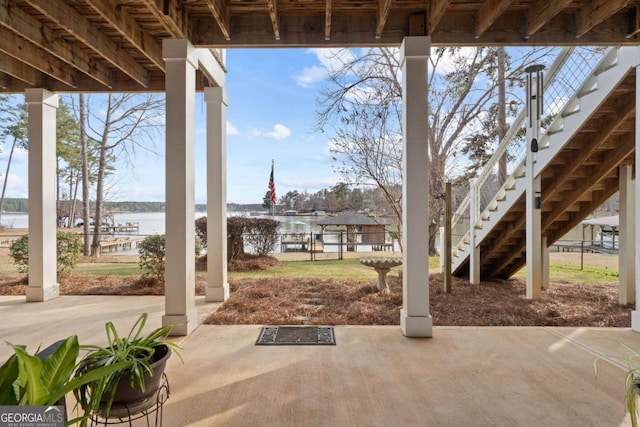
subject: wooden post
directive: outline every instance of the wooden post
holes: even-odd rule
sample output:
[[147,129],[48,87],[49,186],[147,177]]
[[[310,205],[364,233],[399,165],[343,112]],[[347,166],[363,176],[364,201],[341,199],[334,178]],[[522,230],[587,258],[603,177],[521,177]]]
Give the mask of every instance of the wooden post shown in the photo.
[[451,293],[452,282],[451,259],[451,254],[452,250],[451,245],[452,239],[451,235],[452,231],[451,227],[452,213],[451,188],[451,182],[445,182],[445,195],[444,228],[444,248],[443,252],[444,268],[443,275],[444,273],[444,293]]

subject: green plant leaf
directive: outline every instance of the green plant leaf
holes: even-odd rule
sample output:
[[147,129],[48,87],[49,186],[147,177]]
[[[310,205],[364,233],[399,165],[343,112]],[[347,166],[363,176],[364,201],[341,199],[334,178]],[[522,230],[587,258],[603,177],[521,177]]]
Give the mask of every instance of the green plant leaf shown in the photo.
[[11,345],[15,352],[19,365],[18,381],[17,382],[19,386],[24,388],[24,395],[22,395],[18,404],[23,405],[37,406],[46,404],[49,393],[42,383],[41,374],[43,366],[43,362],[37,357],[28,354],[23,346]]
[[14,390],[14,383],[17,379],[19,366],[17,358],[14,353],[0,368],[0,406],[17,405],[18,403],[18,398]]
[[76,335],[72,335],[65,340],[55,351],[44,359],[43,368],[41,376],[43,386],[51,393],[46,405],[53,405],[59,398],[58,396],[65,387],[72,375],[76,365],[76,361],[79,353],[79,343]]

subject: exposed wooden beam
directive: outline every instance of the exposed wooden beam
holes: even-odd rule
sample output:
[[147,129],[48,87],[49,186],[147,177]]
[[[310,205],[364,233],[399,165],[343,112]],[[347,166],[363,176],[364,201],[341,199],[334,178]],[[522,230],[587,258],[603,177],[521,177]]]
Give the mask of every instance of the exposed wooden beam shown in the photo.
[[52,56],[4,27],[0,27],[0,38],[3,42],[0,45],[0,50],[6,54],[35,68],[70,87],[76,87],[77,83],[77,76],[69,65]]
[[13,77],[0,71],[0,90],[7,89],[11,84],[12,78]]
[[325,20],[324,24],[325,34],[325,41],[327,41],[331,39],[331,35],[332,13],[332,0],[325,0]]
[[[232,40],[226,40],[214,19],[203,16],[191,18],[191,39],[195,47],[227,48],[245,47],[398,47],[409,34],[407,24],[412,22],[413,13],[399,12],[392,8],[380,40],[375,40],[376,15],[362,15],[333,13],[331,20],[331,39],[326,41],[325,15],[321,14],[314,15],[286,14],[280,16],[281,35],[281,41],[274,40],[269,18],[266,14],[262,16],[255,14],[234,15]],[[459,15],[445,15],[431,37],[431,45],[435,47],[446,46],[507,46],[538,45],[575,46],[578,42],[575,37],[575,18],[573,14],[560,13],[523,43],[522,28],[510,24],[522,18],[522,13],[507,12],[499,19],[478,40],[469,29],[473,27],[475,14]],[[628,28],[628,16],[616,14],[596,29],[589,32],[579,39],[580,44],[601,46],[620,45],[638,45],[636,38],[627,38],[621,28]],[[427,35],[426,30],[411,33],[411,35]],[[421,14],[416,14],[416,21],[421,21]]]
[[489,250],[481,254],[481,258],[489,258],[493,255],[514,236],[514,233],[521,232],[525,226],[526,216],[522,214],[518,219],[506,227],[506,228],[498,238],[494,240]]
[[520,232],[521,236],[515,236],[518,237],[518,244],[514,249],[513,244],[509,251],[507,256],[501,257],[500,256],[499,261],[495,266],[494,272],[500,272],[506,268],[516,259],[520,257],[524,251],[524,249],[526,242],[526,231],[522,228],[514,231]]
[[279,14],[278,9],[277,0],[267,0],[267,6],[273,30],[274,39],[280,41],[280,31]]
[[612,152],[608,152],[604,160],[596,167],[591,169],[588,177],[580,181],[580,185],[575,190],[571,192],[574,197],[565,197],[562,202],[554,206],[552,211],[542,217],[542,229],[543,231],[567,210],[570,206],[574,204],[578,198],[587,192],[613,169],[619,165],[635,148],[635,140],[633,135],[628,135],[619,140],[618,148]]
[[[119,73],[114,77],[111,91],[116,92],[141,92],[145,93],[154,92],[165,92],[165,74],[159,70],[151,73],[148,86],[144,88],[127,76]],[[77,88],[71,88],[67,85],[43,75],[43,82],[37,85],[53,92],[63,92],[104,93],[105,89],[103,85],[79,72]],[[0,90],[3,93],[24,93],[24,90],[34,86],[14,79],[6,88]],[[202,87],[196,79],[196,90],[202,90]]]
[[230,18],[225,4],[223,0],[206,0],[207,5],[225,39],[230,40],[231,39],[230,24]]
[[5,74],[26,83],[31,86],[36,87],[40,85],[42,81],[42,73],[23,62],[3,53],[0,53],[0,70]]
[[88,52],[79,49],[50,28],[42,23],[8,0],[0,0],[0,24],[10,30],[63,61],[73,66],[82,72],[100,82],[106,87],[110,87],[111,73],[106,64],[93,59]]
[[633,20],[627,33],[625,37],[628,38],[632,38],[638,34],[640,34],[640,7],[636,6],[633,15]]
[[182,7],[182,1],[178,0],[140,0],[140,3],[144,4],[158,22],[162,24],[165,29],[172,37],[181,39],[188,38],[187,24],[187,20]]
[[137,49],[140,53],[146,57],[157,67],[161,70],[165,71],[165,62],[162,57],[162,51],[161,42],[157,40],[144,31],[133,17],[127,12],[126,8],[120,6],[117,0],[84,0],[88,5],[105,20],[123,37]]
[[593,28],[607,19],[629,4],[632,0],[591,0],[579,10],[576,19],[576,37],[580,37],[582,36]]
[[540,0],[527,12],[526,16],[525,27],[523,33],[523,38],[528,39],[539,30],[566,7],[574,1],[572,0]]
[[148,85],[148,71],[134,60],[133,58],[124,52],[111,40],[101,33],[98,28],[84,17],[74,8],[63,2],[44,1],[36,0],[25,0],[29,4],[76,38],[100,56],[144,87]]
[[474,34],[476,38],[481,37],[487,30],[507,9],[514,0],[486,0],[481,6],[475,16],[475,23]]
[[375,36],[376,39],[380,39],[386,23],[391,7],[392,0],[379,0],[376,29]]
[[581,145],[580,150],[574,151],[572,157],[566,161],[566,162],[554,177],[552,186],[544,188],[546,190],[542,195],[542,199],[543,203],[548,200],[555,190],[561,187],[569,177],[573,173],[593,154],[603,141],[607,140],[620,126],[629,116],[635,112],[635,92],[624,97],[617,103],[618,109],[615,119],[611,117],[606,117],[600,125],[597,133],[590,135],[586,144]]
[[[581,206],[581,212],[592,212],[612,197],[616,193],[618,192],[618,182],[616,182],[609,186],[608,186],[589,202]],[[557,229],[547,235],[549,246],[565,235],[569,231],[582,222],[583,215],[574,215],[569,217],[563,227]]]
[[452,0],[431,0],[431,7],[428,14],[427,23],[427,31],[428,35],[432,35],[434,31],[443,17],[447,8],[450,4]]

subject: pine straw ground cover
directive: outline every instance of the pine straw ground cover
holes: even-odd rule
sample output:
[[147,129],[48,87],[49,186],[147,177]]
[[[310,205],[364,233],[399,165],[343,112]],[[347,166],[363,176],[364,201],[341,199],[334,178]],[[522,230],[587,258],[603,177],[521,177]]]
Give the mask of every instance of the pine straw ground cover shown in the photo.
[[[583,284],[553,283],[537,302],[524,299],[525,287],[523,280],[516,279],[502,282],[486,282],[476,287],[461,279],[453,278],[452,294],[442,292],[443,279],[441,274],[432,274],[430,280],[430,302],[434,325],[481,326],[570,326],[629,327],[631,306],[622,307],[617,304],[617,284]],[[245,279],[230,282],[232,295],[218,310],[207,318],[205,323],[216,324],[257,324],[384,325],[398,325],[402,296],[401,280],[396,276],[388,276],[388,282],[391,290],[390,294],[378,293],[374,283],[369,282],[322,279]]]
[[[544,291],[539,301],[526,301],[524,281],[520,279],[471,285],[465,280],[454,278],[451,294],[442,293],[442,274],[433,274],[430,279],[430,296],[431,312],[435,325],[484,326],[502,325],[517,326],[602,326],[629,327],[631,306],[621,307],[617,304],[617,283],[597,284],[552,282],[549,290]],[[251,278],[230,280],[231,296],[206,322],[214,324],[254,324],[399,325],[399,310],[402,304],[401,280],[391,273],[388,277],[391,293],[385,294],[376,292],[375,280],[364,281],[304,278]],[[83,275],[74,273],[59,279],[61,295],[163,295],[164,285],[156,280],[142,280],[139,276]],[[0,295],[25,295],[26,283],[19,276],[0,277]],[[233,270],[264,269],[275,263],[271,261],[246,260],[254,265],[233,265]],[[196,294],[203,295],[207,277],[196,275]]]

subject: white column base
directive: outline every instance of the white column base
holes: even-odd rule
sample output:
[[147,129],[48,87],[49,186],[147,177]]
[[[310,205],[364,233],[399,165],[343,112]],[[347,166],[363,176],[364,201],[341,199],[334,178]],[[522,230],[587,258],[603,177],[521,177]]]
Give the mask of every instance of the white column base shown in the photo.
[[631,312],[631,329],[634,331],[640,332],[640,311],[636,310],[635,310]]
[[431,315],[425,316],[410,316],[406,315],[405,310],[401,308],[400,315],[401,328],[404,336],[409,337],[423,338],[426,337],[432,337],[433,320]]
[[229,287],[228,283],[220,287],[207,287],[205,290],[205,302],[223,302],[227,300],[229,296]]
[[26,302],[42,302],[56,298],[60,295],[59,292],[59,284],[55,283],[44,286],[36,287],[27,287],[26,294]]
[[162,326],[178,325],[172,330],[171,336],[185,336],[189,335],[192,331],[196,329],[199,323],[198,319],[198,310],[194,309],[190,314],[186,315],[162,315]]

